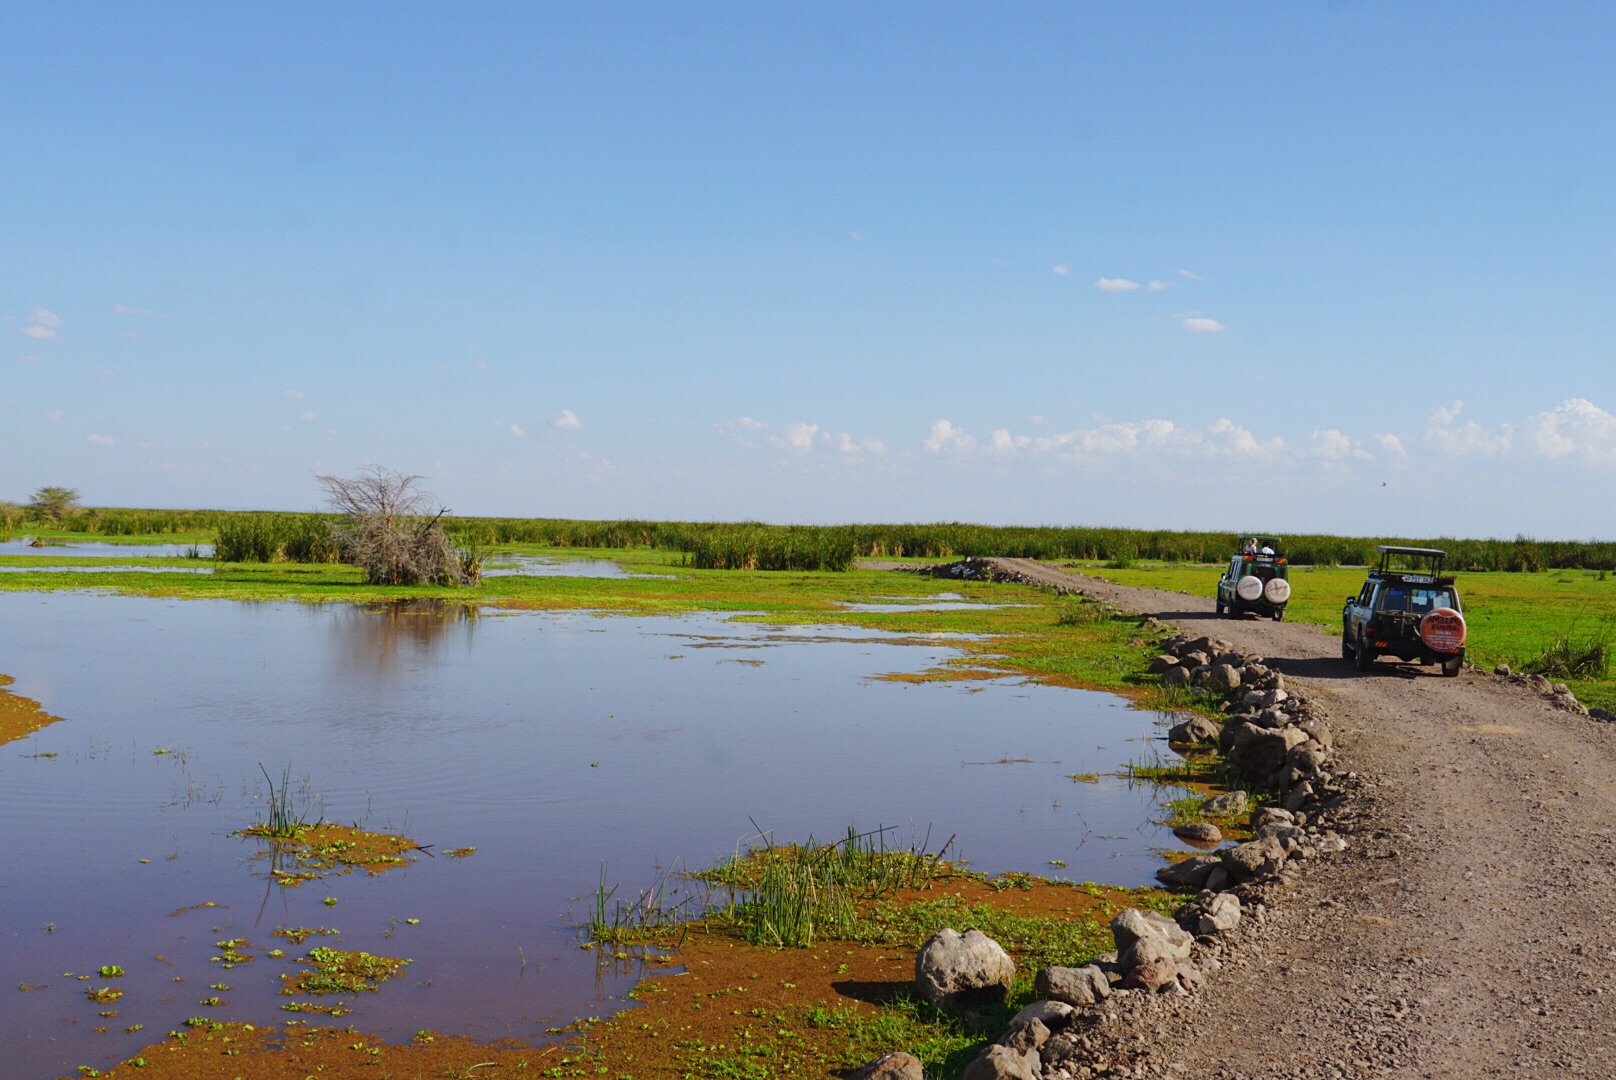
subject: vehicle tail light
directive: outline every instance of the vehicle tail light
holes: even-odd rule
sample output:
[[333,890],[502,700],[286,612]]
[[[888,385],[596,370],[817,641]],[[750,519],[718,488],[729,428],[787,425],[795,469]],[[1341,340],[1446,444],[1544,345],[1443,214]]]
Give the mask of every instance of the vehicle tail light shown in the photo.
[[1365,624],[1365,633],[1372,636],[1376,633],[1377,629],[1376,623],[1372,620],[1371,620]]

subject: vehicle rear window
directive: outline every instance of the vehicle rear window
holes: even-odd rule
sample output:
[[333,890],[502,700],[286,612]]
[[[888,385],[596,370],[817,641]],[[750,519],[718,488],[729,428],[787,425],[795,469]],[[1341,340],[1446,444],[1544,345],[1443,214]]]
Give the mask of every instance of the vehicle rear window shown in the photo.
[[1407,609],[1409,590],[1403,586],[1388,586],[1381,591],[1377,604],[1377,609],[1383,611],[1401,611]]
[[1410,591],[1410,609],[1416,613],[1421,615],[1437,608],[1456,608],[1451,590],[1416,588]]

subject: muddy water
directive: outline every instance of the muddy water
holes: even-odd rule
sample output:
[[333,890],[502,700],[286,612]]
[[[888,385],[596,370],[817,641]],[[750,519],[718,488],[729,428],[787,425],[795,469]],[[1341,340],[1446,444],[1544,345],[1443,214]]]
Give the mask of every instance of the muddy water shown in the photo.
[[[956,654],[948,644],[838,628],[784,629],[728,623],[715,616],[640,618],[526,613],[469,615],[464,608],[311,606],[62,594],[0,594],[0,670],[63,722],[0,750],[0,810],[9,855],[0,865],[0,1058],[18,1080],[65,1075],[81,1064],[101,1068],[192,1018],[284,1021],[276,976],[290,967],[260,951],[280,944],[293,958],[307,951],[270,936],[277,927],[336,927],[343,947],[412,959],[402,978],[356,1000],[345,1022],[402,1042],[419,1028],[543,1039],[545,1027],[612,1011],[639,972],[632,962],[604,969],[576,935],[602,870],[629,895],[651,882],[657,866],[711,864],[749,837],[752,817],[784,840],[841,835],[849,823],[900,826],[902,838],[958,834],[957,850],[982,871],[1031,870],[1126,884],[1147,882],[1170,835],[1146,823],[1149,794],[1112,779],[1074,784],[1068,774],[1104,773],[1147,754],[1155,719],[1108,695],[1001,682],[965,686],[871,681],[877,673],[917,671]],[[297,794],[330,820],[404,832],[437,851],[475,846],[469,858],[432,857],[373,878],[358,873],[286,889],[263,880],[255,843],[229,835],[263,812],[261,764],[277,779],[289,765]],[[244,937],[257,959],[223,971],[215,941]],[[87,1002],[83,989],[109,984],[127,991],[115,1006]],[[73,980],[107,963],[125,968],[122,979]]]

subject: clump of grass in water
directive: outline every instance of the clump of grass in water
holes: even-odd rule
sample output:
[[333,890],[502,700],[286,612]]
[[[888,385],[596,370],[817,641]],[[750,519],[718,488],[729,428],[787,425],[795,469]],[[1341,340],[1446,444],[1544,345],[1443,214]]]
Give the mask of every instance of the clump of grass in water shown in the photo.
[[858,902],[877,898],[901,888],[927,888],[943,866],[943,856],[953,842],[952,836],[935,854],[928,851],[929,839],[907,849],[888,849],[885,845],[886,827],[862,833],[849,826],[846,838],[831,844],[817,844],[812,837],[802,845],[776,846],[760,828],[765,848],[738,856],[708,874],[708,879],[744,888],[745,898],[730,911],[749,943],[806,948],[819,939],[852,937],[858,921]]
[[1562,635],[1556,636],[1541,654],[1524,665],[1526,673],[1565,679],[1598,680],[1608,677],[1610,665],[1610,641],[1612,630],[1610,622],[1605,622],[1585,636],[1578,634],[1574,625]]
[[623,944],[667,937],[677,931],[681,942],[686,924],[705,910],[702,898],[681,888],[685,878],[672,867],[659,870],[650,887],[642,891],[634,901],[628,903],[615,899],[618,886],[607,887],[606,867],[603,863],[592,912],[587,927],[590,942],[601,944]]
[[284,770],[282,783],[278,788],[261,763],[261,769],[269,786],[267,805],[268,819],[257,824],[252,831],[257,835],[278,839],[294,839],[308,826],[306,819],[312,807],[306,804],[301,814],[293,810],[290,780],[290,765]]

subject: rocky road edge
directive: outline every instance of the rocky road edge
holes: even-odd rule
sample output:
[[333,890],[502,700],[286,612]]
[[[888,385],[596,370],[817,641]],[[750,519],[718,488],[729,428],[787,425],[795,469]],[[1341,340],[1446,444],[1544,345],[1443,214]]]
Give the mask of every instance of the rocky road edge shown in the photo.
[[[1310,861],[1347,850],[1351,795],[1364,784],[1356,773],[1336,773],[1333,735],[1324,719],[1258,656],[1241,654],[1228,641],[1180,634],[1169,638],[1147,669],[1167,686],[1188,685],[1223,697],[1221,722],[1197,715],[1171,728],[1168,741],[1179,748],[1220,749],[1250,786],[1269,797],[1250,814],[1252,840],[1165,866],[1156,875],[1167,887],[1199,890],[1170,917],[1137,909],[1124,910],[1110,923],[1116,949],[1083,968],[1044,968],[1035,975],[1035,987],[1042,997],[1015,1015],[1007,1030],[966,1068],[962,1080],[1091,1080],[1098,1077],[1146,1077],[1165,1073],[1151,1051],[1165,1021],[1186,1019],[1208,977],[1259,942],[1270,909]],[[916,991],[936,1004],[962,1006],[1008,994],[1015,966],[1003,948],[979,931],[944,929],[924,945],[916,959]],[[967,559],[937,567],[915,568],[932,576],[1050,585],[987,560]],[[923,1080],[922,1063],[907,1053],[894,1051],[854,1072],[852,1080]],[[1207,800],[1204,808],[1215,816],[1238,816],[1249,806],[1246,790],[1235,789]],[[1198,838],[1217,841],[1222,836],[1200,831]],[[1161,625],[1147,616],[1142,626]]]

